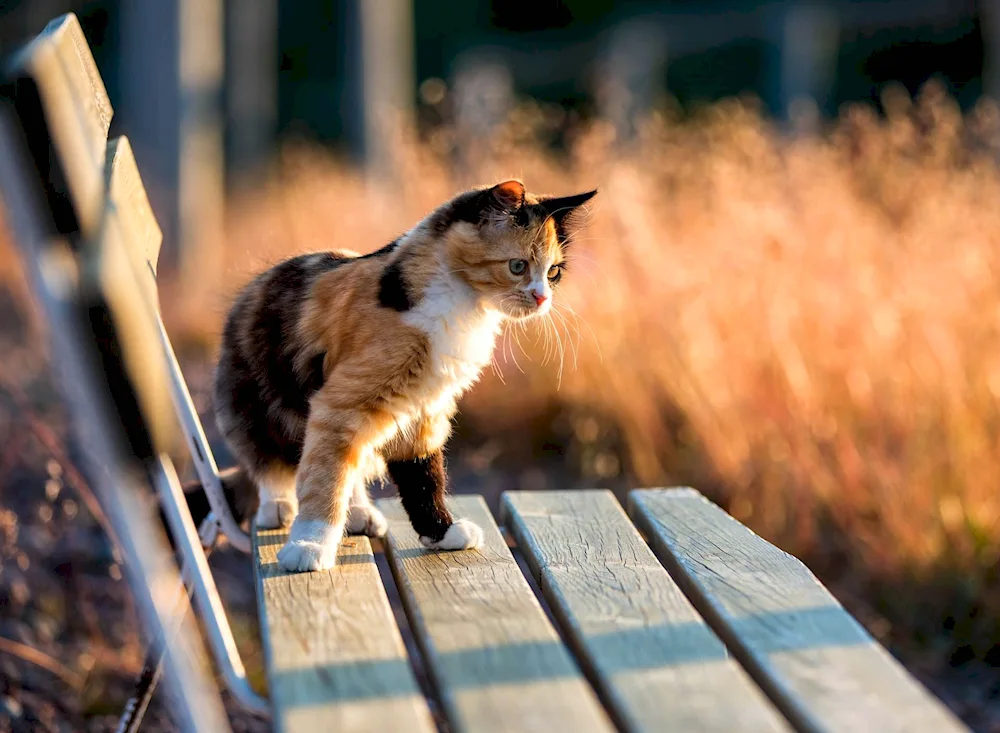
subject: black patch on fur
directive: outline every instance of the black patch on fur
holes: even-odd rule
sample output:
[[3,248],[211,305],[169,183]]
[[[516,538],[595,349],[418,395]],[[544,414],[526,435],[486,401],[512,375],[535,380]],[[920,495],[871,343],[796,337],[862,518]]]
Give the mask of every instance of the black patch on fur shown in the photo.
[[325,373],[324,368],[326,353],[325,351],[315,355],[309,362],[303,385],[304,390],[310,397],[322,387],[325,380]]
[[432,232],[438,235],[442,234],[456,222],[467,222],[478,226],[486,219],[488,213],[500,211],[498,203],[492,196],[489,189],[471,191],[461,194],[433,214],[427,223]]
[[258,311],[251,327],[252,340],[261,349],[269,387],[283,407],[303,415],[307,414],[309,400],[318,387],[313,385],[312,362],[304,373],[297,371],[294,364],[295,344],[289,343],[299,320],[302,306],[316,277],[342,264],[343,260],[327,254],[328,259],[314,266],[307,257],[299,257],[281,264],[271,271],[264,305]]
[[521,206],[511,215],[515,225],[524,228],[528,228],[530,221],[530,216],[527,206]]
[[482,221],[488,208],[488,191],[473,191],[461,195],[452,201],[448,209],[449,224],[460,221],[478,224]]
[[445,504],[446,476],[442,451],[438,450],[428,456],[405,461],[392,461],[387,464],[390,476],[397,487],[402,504],[410,520],[412,526],[419,536],[428,537],[435,541],[440,541],[453,523],[453,519]]
[[386,267],[381,277],[379,285],[378,299],[381,306],[401,312],[408,311],[413,306],[409,293],[408,287],[402,270],[401,263],[397,260]]

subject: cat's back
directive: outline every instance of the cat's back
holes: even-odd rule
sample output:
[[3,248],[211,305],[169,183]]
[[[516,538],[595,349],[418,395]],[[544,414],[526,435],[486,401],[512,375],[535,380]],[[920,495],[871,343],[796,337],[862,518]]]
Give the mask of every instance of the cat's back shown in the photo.
[[322,355],[310,359],[300,336],[299,321],[318,278],[357,259],[356,252],[335,251],[300,255],[279,263],[258,275],[242,288],[228,314],[223,331],[213,385],[213,400],[219,427],[247,466],[277,457],[292,466],[298,461],[310,395],[322,385]]
[[216,376],[217,400],[231,394],[235,382],[250,379],[265,399],[283,384],[292,385],[301,381],[301,375],[295,374],[294,355],[299,346],[296,342],[297,324],[317,278],[358,258],[355,252],[339,251],[303,254],[281,262],[256,276],[239,292],[227,316],[223,330]]
[[307,297],[310,287],[320,275],[340,267],[357,257],[356,253],[345,250],[303,254],[283,261],[260,273],[241,289],[231,309],[227,320],[231,323],[249,310],[267,308],[284,308],[290,305],[295,305],[303,298]]
[[341,267],[359,257],[356,253],[346,250],[304,254],[281,262],[256,276],[239,292],[227,316],[222,336],[222,349],[239,347],[253,353],[278,346],[292,334],[292,326],[298,318],[316,280],[324,274]]

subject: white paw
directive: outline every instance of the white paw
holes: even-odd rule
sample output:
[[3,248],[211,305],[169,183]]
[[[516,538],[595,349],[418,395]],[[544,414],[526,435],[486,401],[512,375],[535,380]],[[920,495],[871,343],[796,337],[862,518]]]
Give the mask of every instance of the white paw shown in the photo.
[[277,558],[281,568],[290,572],[325,570],[334,567],[340,540],[343,535],[343,528],[338,528],[320,520],[304,520],[298,517],[292,525],[288,541],[278,553]]
[[473,549],[481,546],[484,541],[484,532],[479,526],[467,519],[459,519],[450,526],[441,540],[436,541],[428,537],[420,536],[420,542],[429,549],[458,550]]
[[258,528],[263,529],[272,529],[288,527],[293,521],[297,513],[297,506],[294,501],[286,499],[278,499],[262,502],[255,516],[255,521]]
[[291,572],[304,572],[326,570],[336,566],[337,544],[331,545],[310,542],[288,542],[278,553],[279,564],[282,569]]
[[346,525],[348,534],[362,534],[371,537],[381,537],[385,535],[388,527],[386,518],[380,510],[370,505],[356,505],[350,507]]

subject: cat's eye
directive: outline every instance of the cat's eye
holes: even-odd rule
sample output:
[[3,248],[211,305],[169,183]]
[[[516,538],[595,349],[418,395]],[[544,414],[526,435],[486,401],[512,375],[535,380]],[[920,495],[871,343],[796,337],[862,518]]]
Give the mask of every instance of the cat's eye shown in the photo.
[[548,271],[547,276],[550,282],[557,283],[560,279],[562,275],[563,269],[562,265],[552,265]]
[[524,273],[528,266],[528,262],[523,259],[512,259],[509,263],[509,268],[512,274],[516,275],[520,275]]

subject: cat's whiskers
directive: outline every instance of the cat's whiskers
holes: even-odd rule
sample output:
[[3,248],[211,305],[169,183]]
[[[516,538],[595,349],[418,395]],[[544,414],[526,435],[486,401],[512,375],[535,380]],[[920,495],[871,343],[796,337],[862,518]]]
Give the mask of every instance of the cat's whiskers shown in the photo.
[[578,333],[580,333],[579,326],[582,323],[588,330],[598,351],[599,360],[603,364],[603,354],[600,342],[597,338],[595,333],[587,321],[574,310],[569,304],[563,303],[564,311],[573,317]]
[[527,332],[524,321],[517,321],[516,323],[517,329],[513,333],[514,340],[526,358],[531,358],[525,349],[520,340],[520,335]]
[[541,323],[545,337],[545,359],[542,364],[546,364],[554,360],[556,355],[558,354],[558,350],[550,331],[549,326],[551,322],[547,319],[543,319]]
[[[515,344],[511,343],[510,351],[512,360],[517,368],[521,374],[525,373],[523,369],[517,359],[516,355],[514,351],[514,345]],[[514,342],[518,342],[517,341],[516,335],[513,335]],[[520,346],[519,341],[517,346]]]
[[506,385],[505,378],[501,369],[495,353],[495,348],[494,352],[491,358],[490,365],[492,370],[494,374],[498,377],[502,384]]
[[555,343],[558,349],[559,361],[559,367],[557,379],[557,391],[561,388],[561,384],[564,370],[565,358],[565,347],[555,321],[547,317],[546,322],[551,324],[554,336]]
[[[524,373],[523,369],[517,360],[514,350],[513,342],[517,342],[518,346],[520,347],[519,341],[517,341],[516,334],[512,334],[511,323],[520,323],[520,321],[514,321],[507,319],[504,323],[504,339],[505,349],[509,345],[511,359],[520,372]],[[513,299],[517,300],[519,296],[509,295],[501,300],[501,305],[509,299]],[[506,361],[506,349],[505,351],[505,363]]]
[[578,365],[579,347],[579,331],[577,327],[576,332],[577,338],[575,342],[569,329],[569,324],[565,316],[554,308],[550,312],[550,316],[555,324],[557,318],[559,319],[558,323],[565,329],[569,342],[573,358],[573,369],[576,370]]

